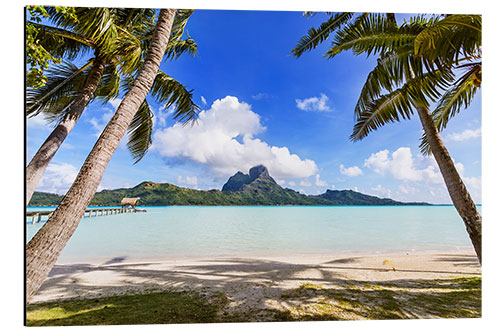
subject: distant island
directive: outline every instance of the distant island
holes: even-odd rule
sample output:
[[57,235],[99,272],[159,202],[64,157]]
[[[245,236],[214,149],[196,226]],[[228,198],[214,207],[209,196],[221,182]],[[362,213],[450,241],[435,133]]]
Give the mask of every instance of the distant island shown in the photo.
[[[228,179],[221,190],[197,190],[179,187],[168,183],[157,183],[149,181],[143,182],[132,188],[123,188],[112,190],[103,190],[96,193],[91,202],[91,206],[114,206],[119,205],[123,197],[140,197],[140,206],[149,206],[191,205],[212,206],[296,205],[430,205],[429,203],[419,202],[401,202],[386,198],[381,198],[350,190],[328,190],[324,193],[319,195],[305,195],[291,189],[281,187],[270,175],[265,166],[260,165],[250,169],[248,174],[239,171]],[[35,192],[28,206],[57,206],[64,196],[55,194],[42,192]]]

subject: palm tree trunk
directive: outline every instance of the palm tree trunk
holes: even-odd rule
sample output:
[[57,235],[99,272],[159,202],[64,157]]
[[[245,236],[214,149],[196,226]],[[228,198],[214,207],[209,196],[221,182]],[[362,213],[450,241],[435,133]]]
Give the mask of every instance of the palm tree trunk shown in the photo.
[[26,169],[26,204],[28,204],[46,169],[51,160],[58,150],[69,133],[73,128],[94,94],[101,79],[104,69],[104,63],[100,58],[96,57],[94,61],[93,65],[87,78],[83,89],[74,101],[67,113],[64,117],[51,133],[33,157]]
[[123,99],[114,115],[106,127],[86,160],[73,184],[51,217],[26,246],[26,281],[27,303],[38,290],[52,268],[61,252],[76,229],[101,180],[107,165],[120,141],[127,129],[140,105],[144,100],[152,85],[166,48],[176,11],[175,9],[161,9],[152,39],[152,42],[144,63],[130,89]]
[[429,141],[433,156],[434,156],[442,174],[449,194],[456,209],[463,220],[467,231],[471,240],[480,263],[482,262],[481,244],[482,228],[482,218],[477,209],[465,185],[461,179],[447,150],[434,123],[432,116],[427,107],[417,107],[417,111],[424,129],[426,135]]

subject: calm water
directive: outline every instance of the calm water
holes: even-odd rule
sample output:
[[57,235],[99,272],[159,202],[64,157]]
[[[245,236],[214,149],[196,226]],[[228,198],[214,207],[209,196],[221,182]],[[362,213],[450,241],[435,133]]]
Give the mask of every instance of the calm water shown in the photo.
[[[86,258],[101,259],[118,257],[139,258],[172,258],[224,256],[336,254],[343,252],[356,252],[373,253],[389,251],[425,251],[458,250],[471,247],[469,239],[459,215],[452,206],[403,206],[389,207],[385,206],[289,207],[221,207],[176,206],[172,207],[145,207],[148,213],[125,214],[83,219],[61,255],[60,261],[76,261]],[[41,228],[41,224],[27,224],[27,240],[31,238]],[[38,207],[28,210],[42,210]]]

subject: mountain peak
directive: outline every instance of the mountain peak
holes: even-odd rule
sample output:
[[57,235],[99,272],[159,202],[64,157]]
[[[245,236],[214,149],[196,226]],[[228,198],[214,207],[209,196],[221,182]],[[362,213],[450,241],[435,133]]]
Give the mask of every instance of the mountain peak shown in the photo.
[[267,168],[263,165],[258,165],[253,167],[249,169],[249,174],[245,174],[239,171],[229,178],[222,188],[222,191],[237,191],[242,189],[245,185],[249,184],[258,179],[270,180],[275,183],[274,179],[270,176]]
[[250,168],[249,173],[249,174],[251,181],[252,181],[258,178],[267,179],[272,179],[272,177],[270,177],[268,170],[264,165],[260,165]]

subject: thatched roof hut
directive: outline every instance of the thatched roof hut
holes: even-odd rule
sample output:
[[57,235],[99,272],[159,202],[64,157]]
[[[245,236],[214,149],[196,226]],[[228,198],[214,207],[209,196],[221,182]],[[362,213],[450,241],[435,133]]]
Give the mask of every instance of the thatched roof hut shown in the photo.
[[123,198],[121,202],[121,206],[131,206],[135,208],[137,205],[140,199],[139,197],[135,198]]

